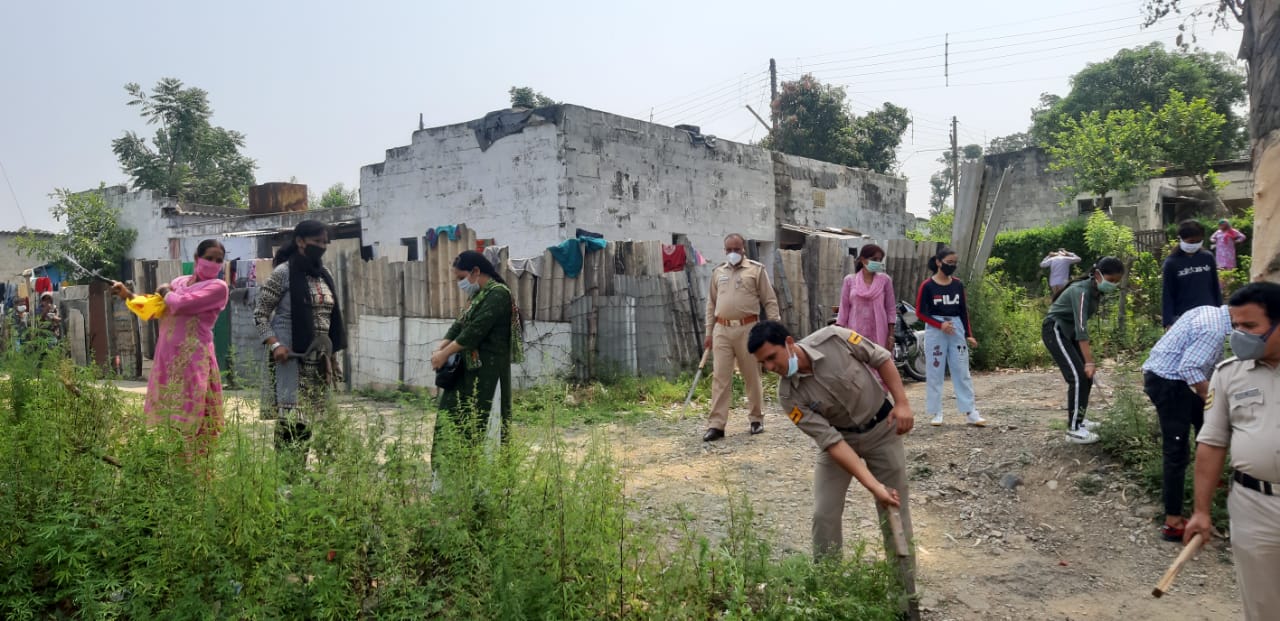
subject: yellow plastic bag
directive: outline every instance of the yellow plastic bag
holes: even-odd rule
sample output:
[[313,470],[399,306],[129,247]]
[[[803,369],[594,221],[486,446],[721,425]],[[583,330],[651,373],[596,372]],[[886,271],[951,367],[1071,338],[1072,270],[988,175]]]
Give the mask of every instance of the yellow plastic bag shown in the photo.
[[158,294],[148,294],[135,296],[126,302],[128,308],[141,319],[146,320],[158,319],[162,316],[166,308],[163,297]]

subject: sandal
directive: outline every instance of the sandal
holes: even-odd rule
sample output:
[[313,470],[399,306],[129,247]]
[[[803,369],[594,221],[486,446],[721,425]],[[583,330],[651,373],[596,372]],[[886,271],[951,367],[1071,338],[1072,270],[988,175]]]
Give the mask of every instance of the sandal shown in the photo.
[[1180,526],[1172,526],[1166,523],[1160,529],[1161,536],[1165,541],[1172,542],[1181,542],[1183,539],[1185,522]]

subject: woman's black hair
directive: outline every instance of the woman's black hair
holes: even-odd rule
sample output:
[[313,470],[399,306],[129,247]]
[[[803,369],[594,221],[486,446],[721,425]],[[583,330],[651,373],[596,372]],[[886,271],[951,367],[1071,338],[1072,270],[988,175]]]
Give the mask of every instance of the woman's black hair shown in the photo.
[[1125,265],[1120,259],[1110,256],[1104,256],[1095,263],[1092,271],[1096,271],[1104,275],[1110,275],[1123,274],[1125,270]]
[[877,254],[884,256],[884,250],[879,246],[875,244],[867,244],[860,249],[855,264],[855,273],[859,272],[864,266],[862,259],[872,260],[870,259]]
[[[1095,272],[1104,276],[1110,275],[1121,274],[1125,273],[1125,266],[1123,261],[1118,258],[1110,256],[1104,256],[1095,263],[1087,274],[1068,283],[1068,287],[1076,282],[1093,279]],[[1055,301],[1067,287],[1063,287],[1060,291],[1051,298],[1051,301]]]
[[1206,232],[1204,226],[1200,222],[1193,219],[1187,219],[1179,223],[1177,230],[1177,235],[1179,239],[1185,239],[1189,237],[1204,237]]
[[469,272],[474,269],[479,269],[480,272],[504,285],[506,284],[493,265],[482,253],[471,250],[460,252],[453,262],[453,267],[462,271]]
[[297,240],[316,237],[327,232],[327,227],[321,222],[314,220],[304,220],[297,224],[288,242],[280,246],[273,260],[273,266],[277,266],[286,262],[298,252]]
[[226,250],[224,245],[217,239],[205,239],[198,244],[195,254],[195,258],[202,258],[206,251],[210,248],[215,246],[221,248],[225,252]]
[[[480,252],[469,250],[460,253],[453,262],[452,266],[456,269],[467,272],[477,268],[483,274],[504,285],[507,284],[490,261]],[[520,333],[524,333],[525,326],[522,314],[514,298],[513,292],[512,305],[514,315],[518,322]]]
[[934,256],[929,258],[928,263],[928,267],[931,274],[937,272],[939,268],[939,265],[946,257],[957,254],[954,250],[946,246],[942,246]]

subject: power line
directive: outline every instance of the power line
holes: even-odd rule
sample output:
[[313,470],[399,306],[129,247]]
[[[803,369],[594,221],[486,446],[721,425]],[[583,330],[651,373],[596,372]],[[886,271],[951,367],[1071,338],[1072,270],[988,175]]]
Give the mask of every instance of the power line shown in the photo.
[[743,99],[743,94],[740,89],[735,91],[727,92],[711,100],[700,102],[689,107],[662,115],[661,118],[666,121],[680,122],[704,117],[710,113],[721,110],[726,106],[735,106],[740,104]]
[[726,85],[738,84],[744,77],[754,77],[749,69],[738,74],[732,79],[714,84],[697,90],[691,93],[663,101],[650,107],[650,110],[654,111],[667,109],[677,104],[682,104],[686,102],[701,98],[708,92],[716,91]]
[[0,161],[0,171],[3,175],[7,184],[14,202],[15,208],[17,208],[18,212],[23,223],[23,228],[28,227],[24,212],[21,208],[18,198],[2,161]]
[[[665,112],[655,115],[655,118],[667,119],[692,116],[703,113],[707,109],[732,98],[740,98],[742,94],[742,89],[754,87],[755,82],[748,83],[740,82],[729,87],[720,89],[716,96],[689,102],[685,105],[671,109]],[[767,77],[762,80],[767,85]]]
[[[1069,44],[1065,44],[1042,50],[1034,50],[1016,53],[1012,56],[1054,53],[1064,49],[1099,43],[1107,41],[1111,42],[1138,37],[1146,38],[1152,35],[1175,31],[1177,27],[1154,31],[1145,31],[1122,36],[1099,40],[1090,40]],[[946,63],[922,66],[890,69],[822,77],[823,81],[832,82],[838,80],[859,77],[925,71],[944,68]],[[1009,58],[1009,53],[994,56],[950,62],[949,66],[968,65]],[[993,67],[978,68],[957,72],[952,70],[951,75],[957,75],[1001,67],[1009,65],[997,65]],[[925,76],[910,76],[905,78],[880,81],[900,81],[904,79],[919,79]],[[1115,46],[1108,46],[1100,49],[1110,49]],[[1042,57],[1034,60],[1043,60]]]
[[[1113,32],[1139,26],[1132,17],[1121,18],[1038,31],[1014,34],[988,39],[994,40],[1023,37],[1084,28],[1093,28],[1099,25],[1121,22],[1129,22],[1124,25],[1104,29],[1021,42],[1008,43],[1000,45],[981,47],[964,50],[955,50],[956,46],[965,43],[984,43],[978,40],[950,43],[950,55],[953,56],[1028,45],[1034,45],[1046,42],[1087,36],[1092,37],[1101,33]],[[811,64],[811,66],[841,63],[835,69],[857,68],[890,65],[942,57],[942,53],[906,58],[899,58],[871,63],[858,62],[866,59],[897,55],[908,52],[942,48],[943,43],[930,46],[889,52],[863,57],[856,57]]]
[[1031,82],[1040,82],[1064,79],[1071,77],[1071,75],[1055,75],[1021,79],[967,83],[952,83],[949,87],[942,84],[912,87],[893,87],[871,91],[854,91],[859,94],[865,94],[887,92],[895,92],[929,90],[944,90],[948,88],[984,86]]
[[[952,34],[979,32],[1040,21],[1044,21],[1052,19],[1117,8],[1116,4],[1113,3],[1090,8],[1024,20],[994,24],[971,29],[958,31]],[[881,49],[886,46],[894,46],[928,40],[936,40],[944,35],[942,32],[895,42],[862,47],[848,50],[825,53],[801,57],[792,57],[798,61],[803,59],[818,58],[864,50]]]

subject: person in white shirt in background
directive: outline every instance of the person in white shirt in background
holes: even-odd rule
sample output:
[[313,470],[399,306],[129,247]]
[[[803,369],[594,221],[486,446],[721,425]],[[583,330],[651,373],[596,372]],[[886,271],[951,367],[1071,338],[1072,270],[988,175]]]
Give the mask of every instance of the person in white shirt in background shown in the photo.
[[1040,267],[1050,269],[1049,284],[1051,289],[1052,297],[1056,298],[1060,291],[1064,289],[1070,280],[1071,266],[1081,261],[1080,257],[1060,247],[1057,251],[1050,252],[1042,261]]

